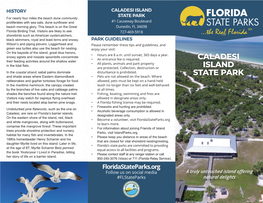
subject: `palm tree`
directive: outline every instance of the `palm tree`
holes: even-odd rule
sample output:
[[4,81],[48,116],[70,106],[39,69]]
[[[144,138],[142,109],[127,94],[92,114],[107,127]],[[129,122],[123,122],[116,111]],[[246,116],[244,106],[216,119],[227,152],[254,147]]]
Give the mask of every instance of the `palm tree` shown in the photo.
[[260,131],[256,128],[254,131],[254,135],[256,136],[260,136]]
[[215,124],[212,122],[210,122],[209,126],[211,130],[214,128]]
[[253,127],[253,123],[250,121],[248,124],[248,125],[250,128]]
[[214,190],[214,188],[213,187],[209,185],[206,189],[206,193],[207,191],[209,198],[211,195],[215,195]]

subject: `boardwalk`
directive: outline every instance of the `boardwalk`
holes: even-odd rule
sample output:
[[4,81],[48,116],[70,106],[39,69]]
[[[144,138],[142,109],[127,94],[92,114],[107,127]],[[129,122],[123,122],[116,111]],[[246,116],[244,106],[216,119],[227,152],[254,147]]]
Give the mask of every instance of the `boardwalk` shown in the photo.
[[197,88],[197,91],[200,90],[204,89],[205,87],[203,84],[198,82],[194,80],[194,78],[186,74],[188,73],[184,72],[182,73],[189,78],[192,82],[200,86],[201,87]]
[[212,172],[213,166],[213,156],[209,156],[208,164],[207,171],[208,171],[206,175],[206,181],[204,187],[205,185],[205,188],[209,186],[211,181],[211,178],[210,178],[212,175],[211,170]]
[[216,125],[213,130],[213,135],[216,135],[219,128],[219,125]]
[[[198,82],[194,80],[195,79],[190,76],[185,73],[187,72],[183,72],[184,75],[188,77],[191,81],[192,82],[199,85],[199,88],[196,89],[196,91],[204,89],[205,87],[203,84]],[[191,90],[192,88],[182,85],[178,83],[175,83],[175,84],[183,87],[188,89],[188,90],[191,95]]]

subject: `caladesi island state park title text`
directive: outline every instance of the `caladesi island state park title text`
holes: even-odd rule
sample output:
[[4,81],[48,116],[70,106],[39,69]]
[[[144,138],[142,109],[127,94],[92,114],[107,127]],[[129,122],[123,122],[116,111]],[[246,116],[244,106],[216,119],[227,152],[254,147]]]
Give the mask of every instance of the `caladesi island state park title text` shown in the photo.
[[[237,53],[224,53],[212,55],[213,54],[205,54],[199,53],[197,56],[199,60],[203,60],[203,68],[233,68],[235,64],[233,60],[239,60],[239,54]],[[194,70],[193,71],[193,75],[244,75],[243,73],[243,69],[220,69],[222,70],[216,69],[196,69]],[[225,60],[227,61],[222,61]]]

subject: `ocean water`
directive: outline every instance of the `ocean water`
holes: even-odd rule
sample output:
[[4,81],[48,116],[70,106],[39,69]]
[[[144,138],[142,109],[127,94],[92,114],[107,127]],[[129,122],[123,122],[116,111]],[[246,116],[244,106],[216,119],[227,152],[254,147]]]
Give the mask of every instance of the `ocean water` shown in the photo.
[[137,190],[133,190],[128,192],[127,193],[127,194],[132,195],[136,194],[137,192]]
[[239,53],[239,60],[242,60],[257,63],[263,64],[263,42],[257,42],[225,41],[221,42],[205,40],[177,40],[176,43],[176,49],[189,52],[213,54],[219,53],[217,54],[224,53]]

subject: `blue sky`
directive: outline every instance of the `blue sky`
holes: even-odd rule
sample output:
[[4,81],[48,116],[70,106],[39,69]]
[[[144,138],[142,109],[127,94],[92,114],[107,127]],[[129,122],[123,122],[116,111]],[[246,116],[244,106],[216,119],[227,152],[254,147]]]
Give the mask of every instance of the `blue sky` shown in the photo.
[[[42,181],[35,186],[35,188],[40,187],[58,187],[58,189],[49,191],[47,192],[41,197],[40,202],[43,203],[88,203],[88,162],[35,162],[37,163],[50,165],[53,169],[57,169],[59,167],[61,172],[71,171],[82,177],[84,179],[81,181],[76,181],[69,179],[68,180],[62,179],[60,183],[54,183],[51,181]],[[50,175],[33,167],[31,162],[1,162],[0,166],[1,180],[0,194],[1,196],[0,202],[5,203],[10,203],[14,202],[21,197],[20,192],[27,194],[27,190],[25,185],[15,180],[22,176],[30,181],[37,175],[42,175],[50,178]]]

